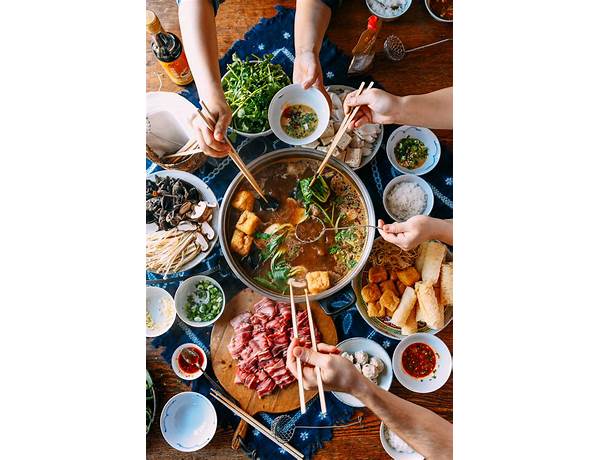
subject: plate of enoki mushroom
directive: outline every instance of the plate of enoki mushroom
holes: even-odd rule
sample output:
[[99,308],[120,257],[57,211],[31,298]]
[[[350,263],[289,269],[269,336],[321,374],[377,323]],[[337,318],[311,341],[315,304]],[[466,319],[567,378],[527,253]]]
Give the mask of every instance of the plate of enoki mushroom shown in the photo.
[[215,195],[204,182],[192,174],[180,171],[160,171],[148,176],[146,182],[146,271],[166,275],[191,269],[207,257],[216,244],[219,206]]
[[452,254],[446,245],[437,241],[427,241],[410,251],[405,251],[379,237],[374,242],[372,251],[362,272],[353,279],[353,288],[356,294],[358,312],[373,329],[390,338],[401,340],[417,332],[435,334],[449,324],[453,315],[453,269]]

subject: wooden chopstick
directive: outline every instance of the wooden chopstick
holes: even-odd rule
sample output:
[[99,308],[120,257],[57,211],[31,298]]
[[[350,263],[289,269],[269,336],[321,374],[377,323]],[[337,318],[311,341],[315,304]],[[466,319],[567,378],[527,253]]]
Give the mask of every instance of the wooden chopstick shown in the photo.
[[[317,347],[316,339],[312,314],[310,303],[308,296],[308,291],[304,289],[309,326],[311,338],[312,348],[315,352],[318,352]],[[327,410],[320,367],[315,365],[315,370],[317,381],[321,410],[321,414],[327,414]]]
[[[317,171],[310,182],[309,187],[312,187],[317,177],[322,174],[323,171],[336,148],[343,135],[346,131],[349,124],[354,118],[359,110],[360,106],[356,106],[351,112],[345,116],[328,150],[326,155],[322,161]],[[361,82],[358,91],[357,95],[361,95],[365,84],[364,82]],[[367,88],[367,89],[371,89],[375,83],[371,81]]]
[[[252,174],[248,169],[235,148],[227,136],[225,134],[225,140],[230,148],[230,152],[229,155],[239,169],[260,197],[267,203],[267,200],[259,185]],[[198,108],[198,113],[210,131],[214,133],[215,121],[214,117],[204,102],[200,100],[201,105],[207,111],[207,116],[205,116],[202,110]]]
[[179,151],[172,154],[167,155],[161,158],[165,159],[179,157],[192,156],[190,155],[198,154],[204,152],[199,148],[196,148],[185,151]]
[[283,443],[268,429],[257,420],[243,410],[232,403],[216,390],[211,387],[210,394],[229,409],[272,441],[281,447],[298,460],[304,460],[304,455],[287,442]]
[[[300,359],[296,359],[297,372],[298,376],[299,391],[299,395],[301,407],[301,412],[302,414],[306,413],[306,407],[304,391],[303,379],[302,368],[302,364]],[[298,339],[299,337],[297,323],[296,312],[293,289],[292,285],[288,282],[290,289],[290,301],[292,316],[293,330],[294,338]]]

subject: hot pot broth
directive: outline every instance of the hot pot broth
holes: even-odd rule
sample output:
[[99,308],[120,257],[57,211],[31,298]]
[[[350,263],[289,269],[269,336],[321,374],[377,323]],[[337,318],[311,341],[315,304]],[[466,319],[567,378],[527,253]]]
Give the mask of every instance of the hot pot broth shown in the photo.
[[[227,226],[232,248],[243,270],[257,283],[270,290],[280,293],[289,293],[287,281],[291,276],[297,280],[304,280],[309,272],[326,272],[330,286],[334,285],[348,273],[358,262],[362,254],[366,236],[365,228],[359,226],[367,223],[366,209],[357,189],[339,172],[328,168],[309,190],[308,185],[319,165],[318,161],[310,159],[299,159],[286,162],[282,161],[269,165],[254,173],[256,178],[266,195],[273,197],[279,202],[279,208],[275,210],[261,209],[261,199],[256,198],[251,209],[260,221],[253,232],[251,250],[245,255],[241,255],[233,246],[232,236],[236,231],[236,226],[245,210],[233,209]],[[308,218],[312,216],[321,219],[326,228],[353,227],[346,230],[327,230],[315,242],[303,243],[297,239],[295,230],[297,225],[308,219],[307,225],[301,230],[313,237],[321,232],[323,225]],[[234,193],[235,198],[242,191],[253,193],[245,180]],[[295,287],[294,293],[303,294],[303,290]]]

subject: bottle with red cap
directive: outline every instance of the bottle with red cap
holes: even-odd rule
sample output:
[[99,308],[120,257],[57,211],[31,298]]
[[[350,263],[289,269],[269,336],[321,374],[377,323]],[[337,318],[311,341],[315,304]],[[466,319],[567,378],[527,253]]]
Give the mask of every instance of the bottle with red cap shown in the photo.
[[375,43],[379,32],[381,28],[381,21],[374,15],[369,17],[368,22],[367,29],[363,31],[356,45],[352,51],[353,57],[348,70],[348,75],[356,75],[364,73],[371,67],[375,56]]

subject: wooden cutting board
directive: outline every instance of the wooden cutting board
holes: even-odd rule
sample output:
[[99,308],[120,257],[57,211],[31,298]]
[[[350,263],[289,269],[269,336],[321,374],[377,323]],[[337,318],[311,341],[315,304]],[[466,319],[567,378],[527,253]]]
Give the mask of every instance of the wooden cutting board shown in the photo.
[[[256,391],[249,389],[243,385],[234,383],[237,366],[237,361],[232,358],[227,347],[234,333],[233,329],[229,323],[232,318],[246,311],[253,312],[253,307],[263,296],[247,288],[240,292],[228,302],[220,319],[214,324],[211,336],[210,348],[212,365],[216,376],[225,390],[239,402],[240,407],[251,415],[261,412],[280,413],[289,411],[300,407],[298,383],[294,382],[283,390],[279,389],[261,399],[258,398]],[[313,320],[322,337],[322,342],[329,344],[337,344],[337,333],[332,318],[325,314],[317,302],[311,302]],[[238,433],[243,439],[247,426],[242,420],[234,436],[233,448],[238,448],[239,444],[237,438]],[[317,390],[305,391],[305,397],[307,402],[317,394]],[[297,313],[305,309],[305,303],[296,304]]]

